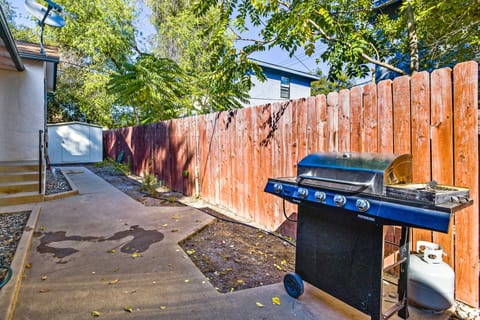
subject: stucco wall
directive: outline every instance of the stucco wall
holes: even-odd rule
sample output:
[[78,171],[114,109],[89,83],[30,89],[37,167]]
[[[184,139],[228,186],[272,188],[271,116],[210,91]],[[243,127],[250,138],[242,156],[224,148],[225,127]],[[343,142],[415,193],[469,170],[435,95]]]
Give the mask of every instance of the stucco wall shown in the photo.
[[38,160],[38,135],[39,130],[44,130],[44,62],[24,60],[26,70],[22,72],[14,71],[0,70],[0,161]]
[[[250,103],[247,105],[253,106],[285,100],[280,97],[280,80],[281,74],[274,74],[269,72],[265,72],[267,79],[265,82],[260,82],[256,77],[252,75],[252,81],[254,85],[250,92]],[[297,99],[310,96],[310,84],[292,75],[287,75],[290,79],[290,99]]]

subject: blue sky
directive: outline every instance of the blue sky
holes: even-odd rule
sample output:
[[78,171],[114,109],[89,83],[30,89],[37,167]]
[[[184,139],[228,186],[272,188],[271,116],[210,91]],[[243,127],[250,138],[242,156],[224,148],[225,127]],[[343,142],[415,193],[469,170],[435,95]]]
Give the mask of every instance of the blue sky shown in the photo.
[[[302,49],[298,50],[294,57],[289,57],[289,53],[277,47],[270,50],[253,54],[251,57],[263,61],[279,65],[285,67],[305,72],[313,72],[320,67],[325,75],[328,71],[328,67],[324,64],[317,65],[315,61],[316,57],[310,57],[306,56]],[[25,24],[34,22],[29,21],[30,17],[24,6],[24,0],[7,0],[15,9],[18,16],[17,23]],[[154,33],[154,28],[144,21],[148,21],[148,14],[149,10],[144,7],[143,8],[139,21],[142,21],[140,27],[141,30],[144,35],[148,35]],[[252,28],[248,35],[249,38],[256,37],[259,31],[260,30]],[[37,0],[38,3],[46,6],[46,1]],[[57,0],[56,3],[62,5],[62,0]],[[237,47],[241,47],[243,43],[238,43]],[[317,58],[321,54],[317,51]],[[68,12],[68,7],[64,9]]]

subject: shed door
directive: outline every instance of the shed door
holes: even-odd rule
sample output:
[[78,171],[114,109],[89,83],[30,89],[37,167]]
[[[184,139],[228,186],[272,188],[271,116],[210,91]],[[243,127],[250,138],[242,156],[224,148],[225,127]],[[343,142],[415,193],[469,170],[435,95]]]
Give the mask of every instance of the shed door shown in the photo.
[[90,158],[90,146],[89,127],[77,124],[70,124],[70,125],[59,128],[61,138],[62,138],[61,142],[62,156],[63,163],[71,163],[75,162],[78,163],[89,162]]

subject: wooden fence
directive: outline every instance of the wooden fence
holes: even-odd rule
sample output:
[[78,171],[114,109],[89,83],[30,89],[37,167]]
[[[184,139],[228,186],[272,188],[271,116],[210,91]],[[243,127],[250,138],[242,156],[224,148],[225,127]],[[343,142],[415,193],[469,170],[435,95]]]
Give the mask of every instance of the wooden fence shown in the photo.
[[[124,160],[130,160],[133,172],[140,174],[146,171],[154,173],[171,188],[189,195],[197,193],[210,202],[226,207],[241,216],[269,229],[291,233],[294,227],[284,219],[281,199],[262,192],[268,177],[296,176],[296,162],[308,154],[317,151],[344,151],[409,153],[413,155],[413,178],[416,182],[436,180],[438,183],[470,187],[474,205],[457,213],[451,221],[450,232],[446,234],[415,229],[414,240],[422,239],[437,242],[446,250],[448,263],[455,268],[456,276],[456,298],[472,305],[479,306],[479,208],[478,204],[479,162],[477,118],[478,98],[478,65],[474,61],[457,65],[454,69],[440,69],[431,73],[423,72],[381,82],[377,85],[373,83],[338,92],[293,101],[264,105],[231,111],[173,120],[149,125],[105,131],[104,138],[106,157],[116,158],[121,151],[125,152]],[[296,206],[287,205],[287,214],[295,214]]]

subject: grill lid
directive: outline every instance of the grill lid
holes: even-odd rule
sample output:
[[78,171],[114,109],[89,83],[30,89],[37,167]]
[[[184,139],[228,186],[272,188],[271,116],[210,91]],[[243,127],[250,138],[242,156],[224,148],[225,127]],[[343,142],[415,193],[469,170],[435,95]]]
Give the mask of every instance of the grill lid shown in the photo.
[[350,152],[352,153],[314,153],[307,156],[298,163],[297,172],[297,184],[302,185],[335,189],[344,192],[355,192],[370,193],[379,195],[385,193],[385,185],[391,185],[412,183],[412,157],[408,154],[397,155],[389,154],[367,153],[364,152],[360,153]]

